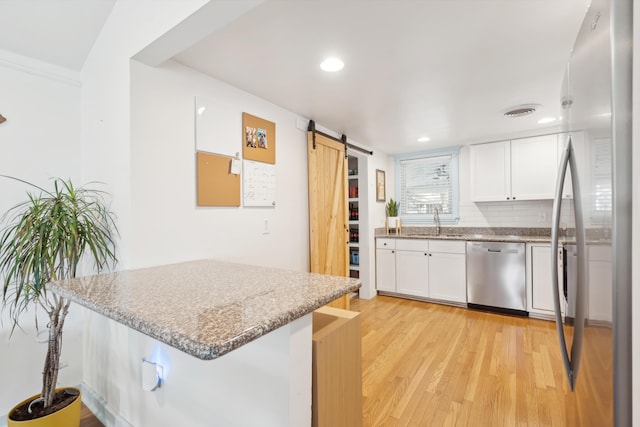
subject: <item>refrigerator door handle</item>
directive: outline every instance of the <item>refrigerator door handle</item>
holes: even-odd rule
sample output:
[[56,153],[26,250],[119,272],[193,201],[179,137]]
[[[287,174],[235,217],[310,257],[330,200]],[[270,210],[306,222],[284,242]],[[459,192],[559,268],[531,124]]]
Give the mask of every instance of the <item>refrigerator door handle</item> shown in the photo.
[[562,193],[572,151],[571,137],[569,137],[567,144],[562,153],[554,197],[551,226],[551,247],[552,267],[551,272],[553,289],[552,290],[554,305],[556,327],[558,335],[561,353],[565,371],[571,389],[572,391],[574,386],[572,369],[563,328],[563,324],[560,306],[558,275],[558,252],[560,217],[560,212],[562,200]]
[[[562,357],[570,388],[574,390],[579,368],[581,356],[586,313],[586,268],[587,264],[586,255],[585,229],[583,219],[583,207],[582,203],[579,177],[573,144],[570,135],[561,159],[552,212],[551,247],[552,265],[552,279],[556,325]],[[560,297],[558,275],[558,251],[560,216],[560,209],[562,201],[562,192],[567,171],[571,170],[576,232],[577,266],[577,286],[575,298],[575,318],[573,339],[571,347],[571,355],[569,355],[565,337],[560,306]]]
[[578,173],[575,152],[572,145],[570,147],[569,165],[572,175],[572,187],[574,195],[574,208],[576,232],[577,268],[577,282],[575,300],[575,315],[574,332],[571,350],[572,383],[572,390],[577,381],[582,351],[582,345],[586,320],[586,316],[588,285],[586,234],[584,223],[584,216],[580,185],[580,177]]

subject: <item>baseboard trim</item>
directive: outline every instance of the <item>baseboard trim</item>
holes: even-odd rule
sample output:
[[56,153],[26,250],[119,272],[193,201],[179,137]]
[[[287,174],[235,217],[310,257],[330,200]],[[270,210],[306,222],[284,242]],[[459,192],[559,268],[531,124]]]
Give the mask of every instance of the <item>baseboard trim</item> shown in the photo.
[[105,427],[134,427],[128,421],[119,415],[110,408],[107,401],[88,385],[83,383],[78,386],[82,392],[82,401],[91,411]]

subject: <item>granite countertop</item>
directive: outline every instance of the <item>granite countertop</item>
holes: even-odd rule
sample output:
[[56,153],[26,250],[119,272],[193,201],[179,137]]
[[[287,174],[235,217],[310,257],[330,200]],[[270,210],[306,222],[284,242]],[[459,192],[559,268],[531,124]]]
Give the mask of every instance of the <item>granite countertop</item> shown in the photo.
[[358,289],[361,285],[357,279],[207,260],[202,260],[170,265],[84,277],[51,283],[50,288],[53,292],[200,359],[207,360],[214,359],[303,316],[335,299]]
[[[375,237],[380,238],[424,239],[435,240],[450,240],[473,241],[530,243],[551,243],[551,228],[509,228],[505,227],[495,228],[471,227],[442,227],[439,235],[435,235],[435,227],[427,227],[405,226],[400,234],[387,234],[385,228],[376,228]],[[609,230],[597,229],[586,229],[586,245],[600,245],[611,246],[611,234]],[[568,244],[575,243],[574,230],[568,230],[561,232],[559,244]]]
[[474,241],[503,242],[542,243],[551,243],[550,228],[492,228],[470,227],[441,227],[441,232],[437,236],[435,233],[435,227],[419,227],[405,226],[400,234],[386,234],[385,228],[376,229],[376,238],[383,238],[423,239],[436,240],[451,240]]

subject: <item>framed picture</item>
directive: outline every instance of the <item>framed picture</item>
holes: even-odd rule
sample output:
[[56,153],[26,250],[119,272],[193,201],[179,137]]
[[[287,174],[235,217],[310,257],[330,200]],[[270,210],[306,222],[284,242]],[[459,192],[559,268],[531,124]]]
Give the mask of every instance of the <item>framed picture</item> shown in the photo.
[[381,170],[376,169],[376,201],[380,202],[384,202],[386,200],[385,189],[385,172]]

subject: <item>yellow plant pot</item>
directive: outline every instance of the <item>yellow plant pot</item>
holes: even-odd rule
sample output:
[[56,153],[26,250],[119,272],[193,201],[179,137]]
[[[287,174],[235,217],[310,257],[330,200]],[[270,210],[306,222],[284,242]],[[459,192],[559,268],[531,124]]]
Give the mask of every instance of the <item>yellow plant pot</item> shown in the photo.
[[[17,404],[9,413],[7,419],[8,423],[8,427],[80,427],[81,398],[81,394],[69,405],[56,412],[46,416],[32,420],[22,421],[15,421],[10,418],[15,409],[26,403],[38,398],[41,395],[37,394]],[[65,389],[74,389],[80,393],[79,389],[72,387],[66,387],[64,388],[56,389],[56,392]]]

